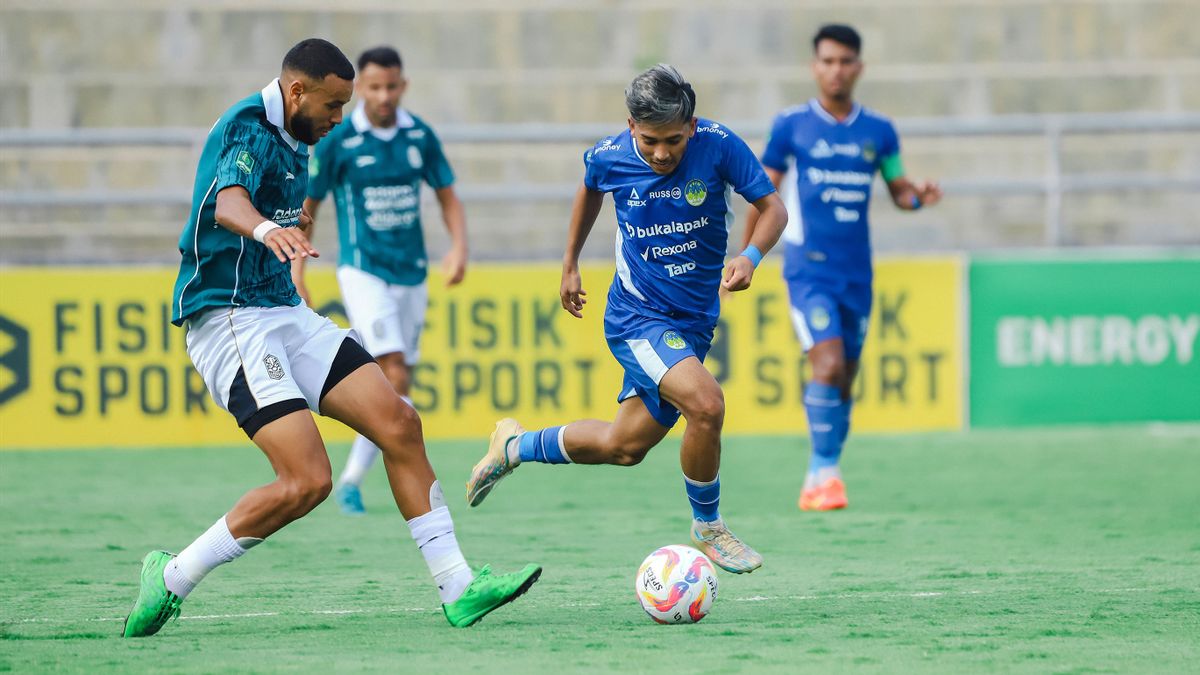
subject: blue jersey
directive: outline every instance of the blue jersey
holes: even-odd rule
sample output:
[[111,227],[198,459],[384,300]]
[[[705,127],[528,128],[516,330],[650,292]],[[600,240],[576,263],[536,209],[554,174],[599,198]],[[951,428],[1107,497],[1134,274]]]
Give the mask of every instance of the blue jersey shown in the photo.
[[639,152],[629,130],[601,141],[585,154],[585,186],[592,191],[612,193],[616,209],[616,273],[607,299],[610,307],[636,312],[645,307],[679,320],[684,329],[710,330],[719,315],[718,293],[732,217],[729,201],[730,187],[750,203],[776,191],[755,156],[742,139],[715,121],[701,119],[676,169],[669,176],[655,173]]
[[888,182],[903,175],[898,137],[891,121],[856,103],[847,119],[839,122],[814,99],[807,103],[784,111],[777,116],[772,126],[762,160],[764,166],[782,172],[795,167],[798,210],[793,205],[789,225],[784,234],[784,275],[789,279],[807,278],[867,282],[872,278],[871,255],[868,225],[868,209],[874,175],[877,169]]

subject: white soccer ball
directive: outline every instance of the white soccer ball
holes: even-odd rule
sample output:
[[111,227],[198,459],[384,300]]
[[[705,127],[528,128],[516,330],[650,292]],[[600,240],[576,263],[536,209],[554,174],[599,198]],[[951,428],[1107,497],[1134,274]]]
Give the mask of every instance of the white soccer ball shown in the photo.
[[664,624],[696,623],[707,615],[717,595],[718,583],[714,566],[706,556],[694,548],[680,545],[669,545],[658,549],[649,555],[639,567],[635,581],[635,591],[642,608],[654,621]]

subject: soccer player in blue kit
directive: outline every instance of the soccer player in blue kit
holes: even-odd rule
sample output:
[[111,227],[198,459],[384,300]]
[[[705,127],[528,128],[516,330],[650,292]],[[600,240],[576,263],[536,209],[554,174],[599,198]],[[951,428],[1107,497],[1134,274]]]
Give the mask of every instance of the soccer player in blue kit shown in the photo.
[[[938,203],[943,193],[935,182],[909,180],[904,176],[898,137],[891,121],[853,101],[853,87],[862,70],[861,39],[853,27],[827,24],[815,34],[812,68],[820,96],[777,115],[761,160],[773,184],[778,188],[794,161],[798,202],[784,235],[784,276],[788,286],[794,327],[813,370],[804,397],[813,449],[798,505],[803,510],[833,510],[848,506],[838,462],[850,426],[851,388],[865,339],[872,300],[872,266],[867,214],[874,172],[879,171],[897,208],[915,210]],[[744,237],[749,242],[761,226],[757,213],[749,212]]]
[[[218,407],[230,413],[249,438],[265,454],[277,478],[246,493],[224,515],[177,555],[153,550],[143,558],[139,593],[122,629],[124,638],[155,635],[168,620],[179,615],[181,603],[211,571],[232,561],[317,506],[331,492],[331,470],[326,450],[310,411],[337,419],[371,439],[382,449],[393,496],[436,583],[446,618],[453,626],[468,626],[526,591],[542,571],[536,564],[512,574],[494,575],[487,566],[474,572],[465,561],[439,484],[425,452],[420,420],[413,407],[404,404],[377,364],[353,336],[304,305],[292,281],[289,261],[318,254],[304,234],[308,149],[342,120],[342,109],[351,96],[354,68],[336,46],[320,38],[300,41],[284,58],[281,76],[228,109],[210,130],[198,165],[191,216],[178,242],[182,259],[174,293],[172,323],[186,327],[186,349]],[[165,476],[148,490],[166,490],[183,476]]]
[[[468,503],[478,506],[500,480],[524,462],[636,465],[683,416],[688,422],[679,451],[686,492],[693,511],[692,540],[713,562],[733,573],[751,572],[762,565],[762,556],[731,533],[719,514],[720,434],[725,416],[722,388],[701,363],[710,347],[719,311],[719,290],[738,291],[748,288],[760,259],[777,241],[786,223],[786,208],[754,155],[740,138],[719,123],[694,117],[696,94],[674,67],[661,64],[637,76],[625,92],[630,128],[595,145],[584,157],[585,175],[574,201],[559,293],[564,309],[579,318],[586,300],[577,263],[582,247],[597,218],[606,193],[612,193],[616,208],[616,272],[609,291],[604,326],[609,347],[626,372],[614,421],[588,420],[527,432],[513,418],[499,420],[485,457],[475,466],[467,486]],[[724,263],[731,217],[728,191],[731,187],[761,215],[758,230],[743,252]]]

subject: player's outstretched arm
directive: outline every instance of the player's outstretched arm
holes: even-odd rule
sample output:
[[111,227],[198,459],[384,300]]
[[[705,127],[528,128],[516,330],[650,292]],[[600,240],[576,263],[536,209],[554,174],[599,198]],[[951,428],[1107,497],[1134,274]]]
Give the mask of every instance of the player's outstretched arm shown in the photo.
[[442,261],[443,274],[445,274],[447,287],[456,285],[462,281],[465,275],[468,256],[465,210],[452,185],[434,190],[440,206],[444,224],[451,239],[451,247]]
[[[747,250],[758,249],[749,255],[745,252],[731,259],[725,269],[721,286],[726,290],[732,292],[744,290],[750,287],[754,271],[761,259],[777,242],[787,223],[788,217],[786,209],[777,192],[773,192],[752,203],[752,211],[757,213],[756,221],[746,246]],[[757,255],[757,259],[750,258]]]
[[925,206],[933,206],[939,202],[943,193],[937,182],[924,180],[910,181],[902,176],[887,182],[888,188],[895,206],[903,210],[916,210]]
[[238,235],[260,241],[274,252],[280,262],[286,263],[299,257],[319,257],[319,253],[312,246],[302,230],[297,227],[282,228],[264,217],[253,205],[245,188],[234,185],[226,188],[217,193],[215,215],[217,223]]
[[576,193],[571,212],[566,250],[564,255],[562,277],[560,288],[560,298],[563,308],[577,318],[582,318],[582,309],[586,301],[578,266],[579,256],[602,207],[604,193],[590,190],[582,183]]
[[[753,208],[748,210],[742,241],[743,248],[750,245],[757,227],[761,214],[757,208]],[[777,170],[763,166],[764,170],[770,180],[778,192],[782,184],[785,174]]]

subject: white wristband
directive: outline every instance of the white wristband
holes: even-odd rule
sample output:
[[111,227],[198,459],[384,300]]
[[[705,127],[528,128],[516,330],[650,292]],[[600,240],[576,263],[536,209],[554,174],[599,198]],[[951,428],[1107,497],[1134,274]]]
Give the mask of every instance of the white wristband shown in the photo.
[[279,229],[281,226],[271,220],[267,220],[256,226],[253,232],[253,238],[262,244],[267,233],[275,229]]

